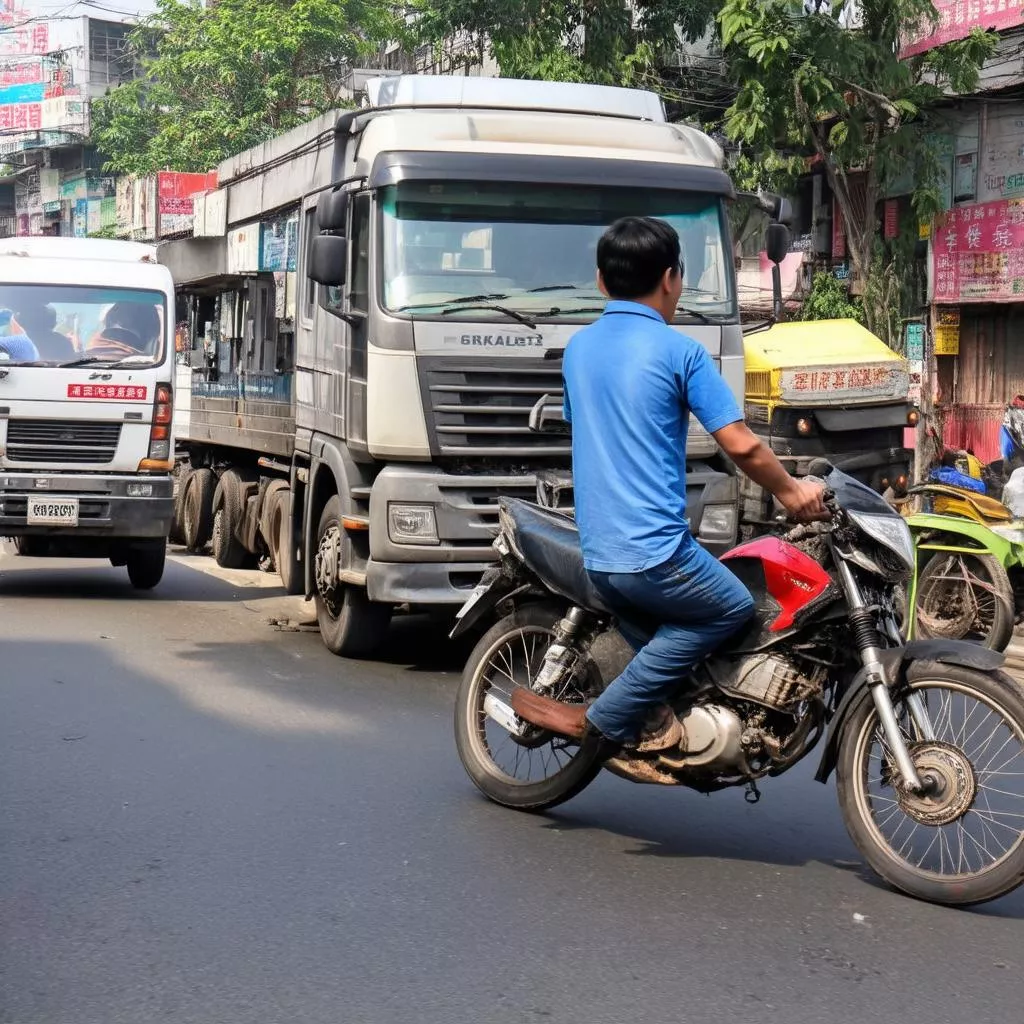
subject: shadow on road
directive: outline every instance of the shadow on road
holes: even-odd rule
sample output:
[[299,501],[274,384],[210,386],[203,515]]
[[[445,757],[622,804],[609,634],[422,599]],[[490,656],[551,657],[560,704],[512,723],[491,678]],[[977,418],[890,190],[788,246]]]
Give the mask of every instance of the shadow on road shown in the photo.
[[254,597],[269,598],[286,596],[282,586],[268,586],[262,580],[252,583],[243,579],[227,581],[210,575],[194,567],[169,561],[162,580],[154,590],[140,591],[132,586],[123,567],[113,567],[107,561],[12,557],[4,557],[0,562],[0,597],[16,597],[26,599],[109,600],[113,601],[210,602],[240,601]]

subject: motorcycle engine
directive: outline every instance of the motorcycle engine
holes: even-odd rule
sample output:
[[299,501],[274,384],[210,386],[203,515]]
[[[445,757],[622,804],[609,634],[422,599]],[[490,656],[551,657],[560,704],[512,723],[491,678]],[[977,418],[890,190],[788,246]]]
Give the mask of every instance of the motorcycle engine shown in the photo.
[[705,665],[713,683],[724,693],[739,700],[751,701],[773,710],[790,712],[799,704],[821,693],[826,673],[824,668],[817,668],[810,676],[801,671],[793,662],[775,653],[763,653],[746,656],[737,660],[712,659]]

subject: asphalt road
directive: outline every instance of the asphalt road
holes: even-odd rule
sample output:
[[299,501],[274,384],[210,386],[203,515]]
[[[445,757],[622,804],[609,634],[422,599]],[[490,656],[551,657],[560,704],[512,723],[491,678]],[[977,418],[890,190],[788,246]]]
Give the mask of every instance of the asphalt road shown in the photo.
[[351,663],[330,657],[315,634],[275,630],[264,621],[275,592],[235,585],[175,563],[158,592],[138,596],[119,571],[93,563],[36,562],[0,555],[0,693],[0,1021],[16,1024],[249,1024],[611,1022],[1014,1022],[1024,1020],[1024,892],[972,912],[918,904],[886,890],[867,875],[843,830],[832,791],[811,781],[809,768],[765,785],[762,803],[748,807],[738,791],[707,798],[690,792],[639,787],[608,776],[556,813],[535,818],[503,810],[478,797],[456,759],[449,720],[460,657],[421,619],[396,623],[389,662]]

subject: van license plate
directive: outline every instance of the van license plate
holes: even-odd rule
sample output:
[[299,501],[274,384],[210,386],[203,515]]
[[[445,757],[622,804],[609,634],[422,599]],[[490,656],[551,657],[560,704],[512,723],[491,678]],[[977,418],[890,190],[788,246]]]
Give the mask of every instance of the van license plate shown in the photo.
[[58,499],[52,497],[28,497],[27,502],[27,525],[70,526],[77,526],[79,515],[79,500],[75,498],[68,498]]

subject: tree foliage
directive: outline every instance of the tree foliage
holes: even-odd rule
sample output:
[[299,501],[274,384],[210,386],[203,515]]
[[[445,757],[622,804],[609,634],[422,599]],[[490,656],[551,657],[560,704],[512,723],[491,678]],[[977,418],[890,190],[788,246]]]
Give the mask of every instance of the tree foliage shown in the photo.
[[505,77],[634,85],[648,84],[645,79],[668,59],[680,41],[701,39],[712,23],[721,0],[643,0],[631,6],[619,0],[484,0],[411,0],[417,38],[435,45],[463,33],[479,41],[479,47],[490,51]]
[[149,173],[159,169],[205,172],[220,161],[338,105],[344,71],[369,41],[394,34],[391,16],[376,0],[221,0],[207,7],[196,0],[159,0],[156,12],[129,35],[129,44],[143,76],[114,89],[93,106],[93,141],[108,160],[107,169],[124,173]]
[[800,320],[827,320],[848,318],[863,322],[863,311],[860,305],[850,299],[846,283],[837,279],[833,274],[826,272],[819,272],[814,277],[811,288],[793,319]]
[[[951,95],[969,93],[977,87],[981,65],[994,51],[996,35],[975,30],[969,37],[903,60],[899,53],[906,27],[935,25],[937,15],[930,0],[858,0],[853,24],[837,16],[847,6],[840,0],[822,14],[805,14],[801,0],[726,0],[718,17],[724,51],[738,92],[726,116],[726,132],[756,158],[769,152],[812,152],[822,164],[843,217],[849,255],[855,277],[865,286],[877,260],[878,204],[895,182],[909,170],[913,172],[915,212],[925,218],[940,209],[940,164],[933,141],[935,109]],[[866,306],[868,326],[874,328],[875,311]]]

